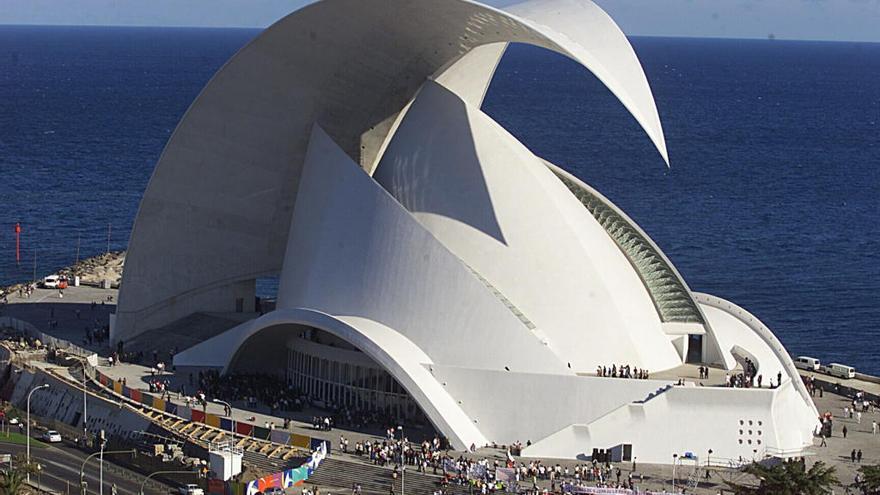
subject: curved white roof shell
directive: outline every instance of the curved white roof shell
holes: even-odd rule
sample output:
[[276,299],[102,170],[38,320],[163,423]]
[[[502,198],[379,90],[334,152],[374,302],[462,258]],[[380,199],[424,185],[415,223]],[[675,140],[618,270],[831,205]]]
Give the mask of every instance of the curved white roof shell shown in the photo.
[[[476,47],[511,42],[531,43],[565,54],[594,71],[633,114],[665,156],[662,131],[650,88],[630,45],[614,23],[589,1],[536,2],[560,13],[540,24],[479,3],[460,0],[324,0],[310,5],[277,22],[236,54],[211,80],[186,113],[165,148],[144,195],[132,232],[127,255],[125,288],[120,295],[117,320],[118,338],[128,338],[186,315],[189,299],[209,303],[229,283],[279,272],[311,127],[316,121],[361,167],[370,168],[396,117],[428,77],[442,73]],[[547,25],[551,22],[563,22],[558,28],[578,26],[577,34],[568,34]],[[154,270],[152,259],[163,258],[166,270]],[[491,75],[497,57],[483,74]]]
[[[800,453],[810,444],[815,410],[783,348],[757,319],[724,301],[692,293],[676,269],[644,231],[596,190],[538,157],[479,109],[507,42],[529,43],[562,53],[591,70],[631,112],[666,160],[662,128],[646,77],[626,37],[603,11],[587,0],[533,0],[504,11],[466,0],[321,0],[277,22],[239,52],[215,75],[181,121],[158,163],[135,222],[111,339],[126,340],[199,311],[241,312],[253,295],[254,278],[279,274],[277,309],[176,355],[175,365],[230,367],[251,347],[278,346],[285,333],[301,324],[317,328],[353,345],[393,376],[455,447],[533,440],[527,455],[580,458],[592,448],[608,449],[630,444],[642,462],[668,462],[673,452],[714,450],[720,457],[759,457],[769,449]],[[662,376],[695,359],[732,371],[748,358],[766,373],[781,373],[780,388],[753,390],[673,386],[673,379],[621,380],[594,376],[597,366],[626,365]],[[762,452],[742,437],[741,421],[765,424]],[[563,406],[546,411],[553,400]]]

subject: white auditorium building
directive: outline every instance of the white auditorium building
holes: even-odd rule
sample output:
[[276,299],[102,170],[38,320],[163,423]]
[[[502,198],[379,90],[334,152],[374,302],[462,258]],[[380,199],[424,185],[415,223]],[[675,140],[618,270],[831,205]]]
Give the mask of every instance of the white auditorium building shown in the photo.
[[[563,54],[589,69],[624,104],[666,160],[666,144],[651,89],[630,43],[609,16],[589,0],[533,0],[501,10],[470,0],[321,0],[274,23],[223,66],[194,101],[167,144],[144,195],[132,232],[111,340],[127,341],[196,313],[242,313],[250,319],[175,355],[175,365],[269,370],[285,376],[318,400],[393,411],[402,418],[421,414],[457,448],[530,441],[524,457],[583,459],[597,449],[623,450],[643,463],[668,463],[686,452],[732,459],[798,455],[811,446],[818,414],[783,345],[757,318],[727,300],[691,291],[671,262],[645,232],[597,190],[536,155],[481,110],[482,100],[508,42],[527,43]],[[677,380],[681,370],[706,363],[717,377],[737,373],[748,358],[764,378],[764,388],[731,388]],[[273,276],[280,279],[276,306],[264,315],[254,313],[256,279]],[[614,365],[649,370],[649,380],[597,377],[596,368]],[[773,389],[765,385],[781,374],[783,383]]]

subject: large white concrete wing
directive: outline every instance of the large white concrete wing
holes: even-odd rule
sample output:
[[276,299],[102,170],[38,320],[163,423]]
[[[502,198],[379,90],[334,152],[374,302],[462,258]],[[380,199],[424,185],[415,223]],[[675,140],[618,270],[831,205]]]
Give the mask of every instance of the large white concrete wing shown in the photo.
[[426,82],[402,120],[373,176],[432,234],[504,297],[555,355],[575,372],[594,374],[597,366],[624,363],[653,370],[670,369],[682,361],[661,327],[659,316],[645,287],[630,262],[595,218],[587,213],[581,203],[539,159],[487,115],[436,83]]
[[[549,11],[574,16],[581,21],[541,17],[538,7],[521,9],[535,21],[466,0],[324,0],[310,5],[277,22],[235,55],[212,79],[187,112],[167,144],[144,195],[130,239],[122,290],[111,338],[117,342],[199,311],[232,311],[236,300],[253,296],[253,278],[280,272],[304,157],[313,123],[317,121],[354,161],[370,171],[397,117],[426,79],[441,73],[477,47],[516,42],[535,44],[561,53],[589,67],[624,103],[656,143],[662,142],[662,133],[644,76],[624,37],[616,35],[614,24],[588,2],[548,4]],[[600,55],[602,45],[585,45],[594,33],[602,37],[612,55]],[[163,259],[162,270],[152,265],[153,259]]]
[[[642,66],[629,40],[610,16],[591,0],[531,0],[504,7],[504,10],[523,19],[564,48],[567,55],[591,71],[626,107],[646,132],[665,161],[669,163],[664,134],[653,94]],[[499,61],[505,51],[506,44],[484,46],[473,50],[437,76],[436,81],[457,94],[471,105],[479,107],[491,82]]]

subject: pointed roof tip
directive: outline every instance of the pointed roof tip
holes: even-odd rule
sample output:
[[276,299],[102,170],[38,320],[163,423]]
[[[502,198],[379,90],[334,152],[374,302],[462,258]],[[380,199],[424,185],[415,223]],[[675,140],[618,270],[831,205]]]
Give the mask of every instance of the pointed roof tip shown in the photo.
[[671,168],[665,136],[660,125],[658,116],[657,123],[659,131],[659,135],[648,131],[646,127],[643,127],[648,133],[651,140],[667,167],[667,169],[671,169]]

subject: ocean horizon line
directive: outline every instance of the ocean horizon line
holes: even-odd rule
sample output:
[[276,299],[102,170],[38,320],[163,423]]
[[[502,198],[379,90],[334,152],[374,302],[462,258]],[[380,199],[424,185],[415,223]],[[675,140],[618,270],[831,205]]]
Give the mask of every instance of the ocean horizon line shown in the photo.
[[[20,23],[8,23],[0,22],[0,29],[9,28],[83,28],[116,29],[169,30],[248,31],[260,32],[272,25],[255,27],[241,26],[206,26],[184,25],[147,25],[125,24],[42,24]],[[663,39],[686,40],[737,41],[770,41],[816,43],[865,44],[880,44],[880,40],[871,40],[853,39],[849,40],[827,39],[795,38],[779,37],[772,33],[762,36],[745,36],[741,37],[719,36],[664,35],[650,34],[632,34],[626,33],[627,37],[633,39]]]

